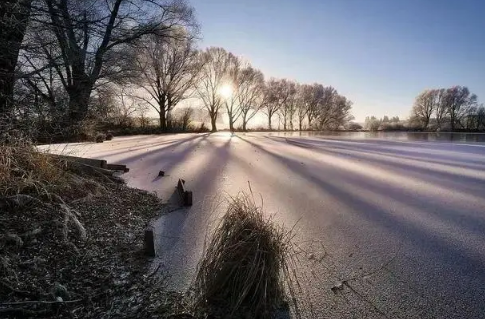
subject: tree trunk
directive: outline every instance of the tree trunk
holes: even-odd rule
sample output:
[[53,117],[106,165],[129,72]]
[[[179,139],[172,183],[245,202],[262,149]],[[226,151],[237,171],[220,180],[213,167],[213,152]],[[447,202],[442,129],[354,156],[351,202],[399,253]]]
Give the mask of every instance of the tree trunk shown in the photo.
[[32,0],[3,0],[0,4],[0,44],[2,48],[0,52],[0,117],[6,117],[7,120],[11,120],[13,108],[13,95],[15,79],[15,71],[21,44],[23,40],[31,10],[31,4]]
[[172,128],[172,119],[171,112],[173,107],[173,103],[172,98],[170,94],[167,94],[167,102],[166,115],[167,113],[166,120],[166,125],[165,129],[171,130]]
[[299,131],[302,131],[302,119],[299,119]]
[[160,129],[163,131],[167,130],[166,129],[166,118],[165,109],[160,109],[159,116],[159,121]]
[[165,95],[161,95],[159,98],[159,122],[160,128],[162,131],[166,131],[167,127],[166,109],[165,106],[166,102],[166,98]]
[[216,122],[217,118],[217,115],[215,114],[211,114],[210,119],[211,117],[211,130],[212,132],[216,132],[217,130]]
[[88,113],[88,109],[89,103],[92,87],[89,83],[76,83],[68,89],[67,92],[69,96],[69,123],[73,126],[78,124],[85,119]]
[[229,124],[230,128],[230,131],[232,132],[236,131],[234,129],[234,124],[232,120],[231,119]]
[[246,117],[247,119],[247,113],[243,113],[242,122],[242,130],[245,131],[247,130],[247,122]]
[[268,126],[269,130],[272,130],[272,114],[269,114],[268,117]]

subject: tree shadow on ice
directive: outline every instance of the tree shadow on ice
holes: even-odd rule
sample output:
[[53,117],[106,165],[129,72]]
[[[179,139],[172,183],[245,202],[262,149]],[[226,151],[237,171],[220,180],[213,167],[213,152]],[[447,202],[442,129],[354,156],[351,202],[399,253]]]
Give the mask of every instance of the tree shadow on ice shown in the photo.
[[120,161],[124,164],[129,165],[139,160],[145,161],[145,166],[150,167],[159,167],[164,170],[167,171],[181,162],[197,147],[199,143],[205,140],[210,135],[206,134],[202,136],[193,136],[165,146],[136,155],[127,157]]
[[[475,210],[465,211],[460,207],[453,207],[446,203],[442,203],[439,198],[435,198],[417,190],[403,192],[402,188],[398,184],[383,183],[377,179],[361,176],[339,167],[336,167],[327,173],[336,180],[341,179],[344,174],[344,182],[353,185],[359,185],[362,189],[369,190],[379,195],[384,195],[391,201],[413,206],[419,210],[432,204],[435,209],[427,210],[426,213],[453,223],[462,228],[464,232],[472,233],[485,239],[485,218],[477,213]],[[454,174],[439,172],[421,167],[387,161],[380,158],[367,158],[366,154],[356,155],[350,155],[332,150],[321,149],[317,149],[318,152],[324,154],[349,157],[360,162],[370,162],[366,164],[372,166],[379,164],[386,166],[389,173],[399,173],[404,177],[426,182],[433,179],[433,184],[439,187],[444,184],[453,186],[457,194],[473,195],[478,200],[483,197],[480,195],[485,192],[485,185],[483,180],[464,176],[458,176]],[[331,166],[333,163],[324,163]],[[465,188],[466,192],[462,192]]]
[[[171,283],[171,289],[182,290],[187,288],[202,252],[208,223],[215,212],[209,208],[217,206],[211,203],[212,197],[205,198],[204,194],[217,194],[216,185],[221,173],[229,158],[230,139],[219,145],[207,139],[203,147],[210,148],[209,154],[200,165],[200,169],[194,175],[184,176],[189,189],[193,192],[193,206],[180,209],[163,216],[155,227],[160,227],[165,234],[158,243],[160,258],[168,273],[178,278]],[[169,200],[172,205],[179,201],[179,193],[175,189]]]
[[470,158],[466,159],[466,163],[470,165],[485,165],[485,160],[476,155],[485,155],[485,147],[480,147],[455,144],[440,144],[437,146],[431,143],[424,145],[417,145],[408,142],[374,141],[370,144],[369,141],[352,141],[340,139],[301,139],[295,138],[291,139],[287,139],[275,137],[264,137],[275,141],[288,142],[305,144],[310,147],[318,148],[319,146],[328,149],[342,149],[356,151],[362,151],[368,153],[373,153],[381,155],[398,156],[403,158],[416,159],[421,159],[425,156],[427,160],[432,160],[439,164],[450,164],[459,166],[463,164],[463,159],[449,154],[435,154],[429,150],[441,151],[449,153],[461,154],[456,152],[457,149],[479,159],[475,160]]
[[[341,171],[337,174],[333,168],[328,170],[325,180],[319,177],[307,168],[302,168],[300,161],[280,155],[246,139],[238,137],[242,140],[275,159],[283,163],[293,172],[303,177],[316,187],[335,198],[344,202],[350,209],[345,213],[355,214],[373,224],[379,225],[399,237],[404,241],[412,243],[414,247],[418,247],[441,261],[442,266],[452,269],[462,277],[468,278],[470,282],[453,281],[454,288],[453,293],[454,297],[465,300],[471,306],[485,297],[485,292],[474,291],[468,284],[472,282],[474,287],[483,287],[485,283],[485,261],[476,254],[466,251],[443,237],[426,229],[417,221],[412,221],[404,216],[398,216],[379,206],[373,198],[365,197],[355,191],[349,190],[349,184],[380,196],[385,195],[391,201],[398,201],[412,207],[424,214],[433,214],[438,217],[444,217],[443,214],[448,215],[448,220],[452,222],[459,222],[451,216],[460,211],[448,212],[451,207],[439,206],[438,212],[423,211],[423,208],[428,206],[425,200],[421,199],[417,202],[405,197],[398,189],[393,189],[388,185],[379,185],[364,178],[360,178],[353,173]],[[472,219],[460,225],[464,232],[477,233],[478,228],[485,234],[485,228],[483,222],[477,227],[478,220]],[[430,274],[425,278],[432,278],[437,276],[429,269],[422,269]],[[316,169],[319,163],[315,162]],[[449,284],[454,278],[450,278]],[[341,178],[343,172],[345,177]]]
[[[395,161],[404,158],[398,153],[394,154],[390,152],[383,156],[383,153],[374,153],[363,150],[355,150],[351,148],[326,148],[314,147],[309,144],[303,143],[289,143],[289,144],[307,149],[318,153],[352,159],[370,165],[379,167],[383,166],[393,173],[398,173],[405,177],[410,177],[427,182],[431,180],[438,186],[446,184],[460,191],[465,191],[469,194],[480,197],[485,191],[483,188],[485,180],[475,177],[467,176],[457,173],[449,172],[445,172],[441,170],[419,166],[417,162],[415,165]],[[452,169],[456,167],[454,165],[438,163],[444,169]],[[427,163],[431,162],[427,157],[416,158],[415,160]],[[273,140],[287,145],[286,142],[280,139]],[[481,167],[485,170],[485,161]]]

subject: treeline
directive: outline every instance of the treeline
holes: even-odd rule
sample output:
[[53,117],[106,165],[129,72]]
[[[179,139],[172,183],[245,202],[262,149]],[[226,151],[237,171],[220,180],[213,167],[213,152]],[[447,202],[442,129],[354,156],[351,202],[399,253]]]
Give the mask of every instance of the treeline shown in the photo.
[[231,130],[248,128],[248,123],[258,114],[266,114],[269,129],[273,129],[275,118],[286,129],[338,129],[347,125],[352,118],[350,113],[352,102],[340,94],[332,87],[319,84],[301,84],[285,79],[266,79],[260,70],[255,69],[249,62],[222,48],[198,49],[199,28],[192,8],[183,0],[115,0],[111,1],[37,0],[5,0],[0,5],[0,100],[0,116],[3,130],[15,127],[28,131],[32,136],[51,135],[76,138],[100,127],[133,126],[148,127],[150,110],[154,110],[158,116],[158,131],[171,131],[176,127],[182,130],[187,129],[194,110],[180,107],[187,98],[202,106],[210,120],[212,132],[217,130],[218,117],[226,114]]
[[455,87],[427,90],[423,91],[416,97],[409,122],[409,126],[419,130],[432,131],[451,130],[480,131],[485,130],[485,107],[478,104],[478,99],[476,95],[471,93],[467,87],[461,86],[453,86]]
[[407,129],[403,122],[396,116],[390,118],[387,116],[381,117],[383,118],[378,118],[374,116],[369,116],[365,118],[364,129],[371,131],[388,131],[405,130]]

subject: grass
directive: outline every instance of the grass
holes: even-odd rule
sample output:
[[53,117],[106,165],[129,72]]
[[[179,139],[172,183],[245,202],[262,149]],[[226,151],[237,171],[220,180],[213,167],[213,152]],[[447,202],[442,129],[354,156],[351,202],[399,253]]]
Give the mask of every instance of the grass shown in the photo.
[[28,196],[45,200],[57,196],[68,200],[86,196],[94,191],[97,192],[103,187],[90,177],[75,173],[65,160],[60,159],[38,151],[36,149],[32,143],[25,139],[18,138],[8,143],[0,144],[0,198],[6,198],[19,195]]
[[[298,279],[291,269],[295,260],[294,247],[292,243],[292,232],[279,227],[270,219],[265,218],[261,207],[256,206],[252,197],[243,193],[231,200],[227,211],[221,220],[208,244],[205,254],[199,265],[194,285],[195,305],[196,309],[206,309],[210,316],[224,313],[227,318],[273,318],[278,309],[287,305],[286,301],[295,302],[295,294],[299,287]],[[299,309],[295,303],[293,309]]]
[[[59,158],[39,152],[27,139],[12,138],[0,145],[0,257],[0,317],[29,318],[33,317],[56,318],[149,318],[163,298],[162,292],[163,284],[159,279],[145,276],[148,265],[143,257],[141,236],[149,220],[158,216],[162,203],[155,195],[131,188],[83,164],[75,165]],[[70,292],[59,294],[58,287]]]

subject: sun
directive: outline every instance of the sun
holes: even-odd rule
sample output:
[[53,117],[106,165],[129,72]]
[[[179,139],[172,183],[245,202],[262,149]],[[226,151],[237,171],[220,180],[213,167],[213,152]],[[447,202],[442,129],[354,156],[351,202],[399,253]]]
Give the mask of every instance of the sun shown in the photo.
[[221,86],[219,90],[219,94],[225,99],[227,99],[231,98],[233,93],[233,89],[231,85],[226,83]]

